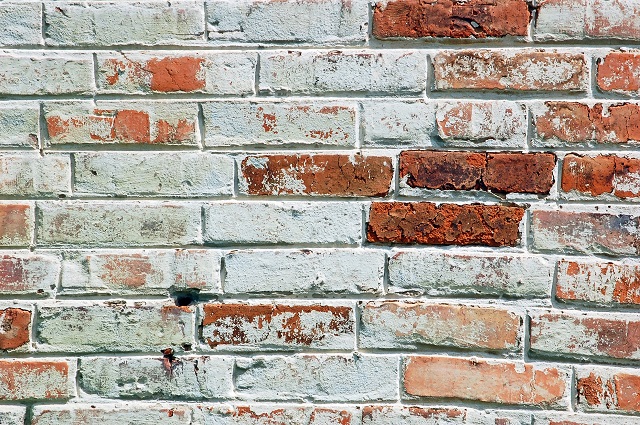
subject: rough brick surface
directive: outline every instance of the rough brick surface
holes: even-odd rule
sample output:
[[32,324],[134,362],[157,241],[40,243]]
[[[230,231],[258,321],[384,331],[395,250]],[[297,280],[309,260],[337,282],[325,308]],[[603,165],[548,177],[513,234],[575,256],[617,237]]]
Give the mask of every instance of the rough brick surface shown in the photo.
[[584,156],[576,155],[567,155],[563,161],[563,173],[562,190],[566,192],[574,191],[595,196],[606,194],[611,194],[619,198],[626,199],[640,197],[640,159],[636,158],[621,157],[613,155]]
[[0,328],[2,328],[2,333],[0,333],[0,350],[10,350],[19,348],[29,343],[30,337],[31,311],[15,308],[7,308],[0,310]]
[[75,386],[73,385],[71,365],[67,361],[56,360],[34,359],[1,359],[0,364],[0,400],[26,401],[31,400],[62,400],[70,398],[75,395]]
[[23,253],[16,254],[5,254],[0,257],[0,294],[23,295],[48,295],[57,287],[60,270],[60,264],[58,259],[52,255],[43,255],[27,253]]
[[637,95],[640,91],[640,80],[638,77],[638,71],[640,68],[640,55],[636,52],[613,52],[598,61],[597,72],[597,85],[600,90],[606,92],[612,92],[630,95]]
[[640,388],[640,375],[634,370],[618,370],[610,368],[599,368],[590,370],[586,368],[578,368],[577,375],[578,406],[581,410],[606,412],[613,411],[636,414],[640,411],[640,402],[636,396]]
[[147,405],[143,406],[117,405],[79,405],[71,406],[49,405],[40,405],[33,408],[32,425],[75,425],[83,422],[92,421],[106,425],[113,425],[130,424],[134,421],[142,424],[159,422],[169,425],[178,425],[190,422],[191,410],[185,406]]

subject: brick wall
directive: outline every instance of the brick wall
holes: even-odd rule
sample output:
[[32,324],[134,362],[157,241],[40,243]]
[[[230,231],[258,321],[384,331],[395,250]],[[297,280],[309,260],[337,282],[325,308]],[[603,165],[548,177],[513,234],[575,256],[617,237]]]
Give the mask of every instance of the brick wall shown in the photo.
[[636,0],[221,0],[42,2],[0,1],[0,296],[0,425],[78,425],[87,424],[300,425],[636,425],[640,423],[640,104],[640,3]]

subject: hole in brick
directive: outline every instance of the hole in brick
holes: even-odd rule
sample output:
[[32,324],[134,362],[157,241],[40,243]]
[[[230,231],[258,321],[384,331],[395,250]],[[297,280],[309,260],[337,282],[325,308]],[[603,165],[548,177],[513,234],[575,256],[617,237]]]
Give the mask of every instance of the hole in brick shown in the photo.
[[191,292],[184,292],[182,293],[177,293],[173,295],[176,306],[188,306],[198,302],[198,297],[197,293]]
[[90,170],[91,174],[95,176],[97,176],[97,171],[93,170]]
[[64,194],[59,194],[58,197],[61,198],[66,198],[66,195]]
[[185,351],[191,351],[192,349],[192,344],[188,343],[184,343],[183,342],[182,347]]

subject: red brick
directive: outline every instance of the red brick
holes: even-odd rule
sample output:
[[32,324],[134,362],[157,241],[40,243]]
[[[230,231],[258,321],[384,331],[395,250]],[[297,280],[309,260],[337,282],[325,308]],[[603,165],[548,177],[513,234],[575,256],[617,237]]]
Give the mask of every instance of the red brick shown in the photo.
[[513,153],[489,153],[487,157],[487,167],[483,182],[491,191],[503,193],[515,192],[541,194],[548,194],[554,182],[553,173],[555,166],[555,155],[547,153],[533,153],[529,154]]
[[471,205],[444,204],[438,205],[428,202],[407,203],[397,202],[382,203],[373,202],[370,209],[367,236],[368,242],[401,243],[413,243],[443,245],[476,245],[499,246],[515,246],[519,240],[519,225],[524,215],[524,209],[517,207],[475,204]]
[[615,169],[615,157],[606,155],[599,155],[595,157],[583,156],[573,154],[569,154],[564,158],[562,172],[562,190],[566,192],[574,190],[595,196],[613,192],[613,184]]
[[5,254],[0,257],[0,293],[5,294],[43,294],[51,292],[56,286],[58,281],[60,265],[56,257],[31,254]]
[[62,361],[5,359],[0,361],[0,400],[45,400],[66,399],[72,397],[71,388],[72,384],[69,374],[69,366],[67,362]]
[[459,90],[464,89],[530,91],[582,91],[586,89],[587,83],[587,70],[585,58],[582,54],[575,54],[540,51],[520,51],[516,53],[506,53],[490,50],[459,50],[455,51],[446,51],[436,54],[433,61],[436,90]]
[[467,423],[467,413],[466,409],[451,408],[443,408],[419,407],[415,406],[409,407],[387,406],[366,406],[362,408],[362,421],[363,425],[402,424],[429,425],[436,424],[460,424]]
[[312,195],[356,196],[386,196],[389,191],[393,174],[392,158],[388,157],[373,156],[325,155],[275,155],[249,156],[243,159],[241,167],[247,194],[255,195],[307,194]]
[[340,425],[355,425],[360,423],[357,410],[352,408],[343,409],[326,407],[312,406],[261,405],[257,406],[243,405],[221,405],[217,406],[197,406],[211,422],[205,419],[205,423],[217,424],[268,425]]
[[9,350],[21,347],[30,342],[30,334],[31,312],[17,308],[8,308],[0,311],[0,350]]
[[453,399],[519,405],[552,406],[565,404],[564,398],[567,392],[568,373],[552,367],[543,367],[518,362],[490,361],[460,358],[416,356],[408,359],[405,367],[403,380],[406,393],[412,396]]
[[438,0],[426,2],[419,0],[392,0],[387,2],[379,2],[374,6],[373,21],[373,35],[377,38],[404,37],[412,38],[429,37],[476,38],[514,36],[526,36],[531,15],[525,0],[506,0],[495,2],[488,2],[484,0],[473,0],[462,2],[455,0]]
[[31,242],[31,235],[33,227],[32,218],[32,209],[30,204],[0,204],[0,246],[28,246]]
[[640,140],[640,105],[627,103],[613,104],[606,106],[601,103],[591,106],[576,102],[545,102],[543,111],[534,114],[535,130],[539,138],[543,140],[551,140],[556,139],[562,142],[573,143],[583,143],[587,142],[602,143],[624,143]]
[[640,376],[637,372],[628,370],[618,370],[607,368],[603,368],[590,372],[581,369],[578,373],[576,388],[577,392],[578,405],[582,408],[588,411],[617,411],[629,413],[640,413],[640,399],[637,394],[640,394]]
[[[608,54],[605,58],[598,60],[597,71],[597,80],[598,88],[603,91],[612,91],[627,94],[635,94],[640,93],[640,53],[634,52],[613,52]],[[640,126],[637,122],[635,126]]]

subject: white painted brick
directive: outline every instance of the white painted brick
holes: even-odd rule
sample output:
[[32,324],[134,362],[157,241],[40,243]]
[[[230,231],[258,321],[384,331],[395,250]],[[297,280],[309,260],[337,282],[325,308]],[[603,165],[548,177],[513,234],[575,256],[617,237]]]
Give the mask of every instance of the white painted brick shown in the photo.
[[288,102],[284,103],[248,102],[210,102],[203,105],[205,125],[205,143],[207,147],[261,145],[269,146],[296,145],[335,146],[354,147],[356,142],[356,106],[353,102],[330,103]]
[[49,295],[54,292],[58,284],[58,280],[60,273],[60,262],[56,256],[27,253],[19,251],[15,253],[6,253],[0,257],[0,294],[27,295]]
[[234,169],[234,161],[230,156],[205,153],[153,153],[147,152],[129,153],[74,153],[74,193],[79,194],[91,194],[125,196],[160,196],[187,197],[231,195],[233,191]]
[[205,204],[204,211],[205,222],[204,241],[210,244],[293,244],[297,243],[316,244],[357,244],[361,239],[361,227],[362,215],[360,203],[323,202],[220,202]]
[[45,302],[38,306],[37,341],[37,350],[43,352],[73,352],[77,353],[88,352],[98,353],[103,352],[135,352],[158,351],[170,347],[181,351],[181,344],[194,344],[194,322],[193,311],[188,307],[183,307],[157,302],[143,302],[107,301],[103,303],[77,302],[57,302]]
[[534,39],[538,41],[560,41],[583,38],[585,34],[586,16],[586,0],[540,0],[539,7],[533,31]]
[[0,194],[4,195],[27,196],[56,196],[60,194],[70,195],[71,186],[71,163],[69,155],[48,154],[42,157],[36,153],[14,154],[0,154]]
[[37,45],[42,44],[41,33],[41,25],[42,21],[40,4],[36,2],[30,3],[13,3],[3,2],[0,6],[0,27],[3,29],[0,33],[0,46]]
[[47,45],[56,46],[78,46],[153,45],[164,45],[177,44],[197,40],[203,40],[204,28],[204,12],[201,4],[196,1],[177,0],[169,3],[157,1],[133,2],[88,2],[84,3],[68,2],[45,2],[45,40]]
[[34,149],[38,149],[39,113],[38,105],[34,103],[24,102],[2,102],[0,105],[0,135],[0,146],[5,147],[26,147]]
[[277,43],[288,42],[321,44],[327,46],[350,44],[362,44],[366,41],[368,29],[368,0],[327,0],[308,2],[289,0],[275,2],[266,0],[211,0],[206,2],[208,28],[208,38],[217,44],[258,43]]
[[367,101],[363,102],[364,141],[365,145],[388,145],[431,146],[431,137],[435,132],[435,116],[436,104],[432,102],[426,102],[422,100],[402,101]]
[[544,412],[535,415],[535,425],[552,425],[563,424],[574,425],[572,424],[581,425],[640,425],[640,418],[636,417],[624,416],[607,414],[603,415],[554,412],[552,413]]
[[81,358],[78,368],[81,375],[79,382],[80,388],[87,393],[109,398],[160,399],[186,399],[193,400],[215,398],[227,398],[232,395],[233,387],[232,379],[234,362],[233,358],[219,357],[176,357],[173,361],[159,356],[154,358],[145,358],[135,357],[131,358],[113,357]]
[[271,251],[262,250],[250,251],[232,251],[224,257],[225,265],[224,291],[230,294],[296,294],[325,294],[342,293],[346,294],[377,293],[381,291],[384,268],[384,254],[380,252],[357,250],[319,250],[293,250]]
[[61,246],[78,245],[112,247],[188,245],[201,242],[200,205],[191,203],[153,202],[106,202],[102,201],[72,202],[53,202],[38,202],[37,218],[38,226],[36,238],[38,244],[46,246]]
[[25,422],[26,408],[21,406],[2,406],[0,409],[0,423],[4,425],[24,425]]
[[388,50],[378,51],[336,51],[322,52],[305,50],[307,51],[285,51],[261,53],[260,57],[261,61],[259,91],[266,93],[283,93],[316,95],[334,93],[371,93],[416,94],[424,91],[426,84],[426,57],[418,51],[413,52]]
[[527,412],[479,410],[455,407],[421,406],[402,407],[396,406],[364,406],[362,417],[362,425],[383,425],[392,424],[415,425],[439,425],[443,424],[452,425],[456,424],[473,425],[531,425],[532,421],[531,414]]
[[231,405],[227,404],[217,405],[198,405],[194,410],[194,423],[208,425],[329,425],[361,425],[359,407],[324,405],[319,406],[280,404],[263,404],[253,403],[249,405]]
[[328,355],[255,357],[251,359],[238,359],[236,367],[236,389],[239,395],[252,399],[263,400],[301,400],[345,402],[364,402],[376,400],[395,400],[398,396],[398,378],[399,366],[397,357],[357,355],[348,356]]
[[538,256],[504,255],[494,255],[477,253],[459,254],[445,253],[434,251],[407,251],[397,253],[389,259],[389,268],[390,292],[401,294],[425,294],[434,296],[483,295],[504,295],[521,298],[538,298],[549,297],[554,270],[554,262]]
[[173,405],[143,404],[139,403],[131,404],[97,404],[49,405],[41,405],[33,406],[32,425],[78,425],[82,423],[91,423],[105,425],[131,425],[138,424],[143,425],[161,423],[165,425],[180,425],[191,424],[191,409],[185,406]]
[[0,54],[0,93],[12,95],[82,94],[91,92],[93,88],[93,66],[91,56],[87,54],[67,54],[43,52],[25,52],[15,53],[3,50]]

